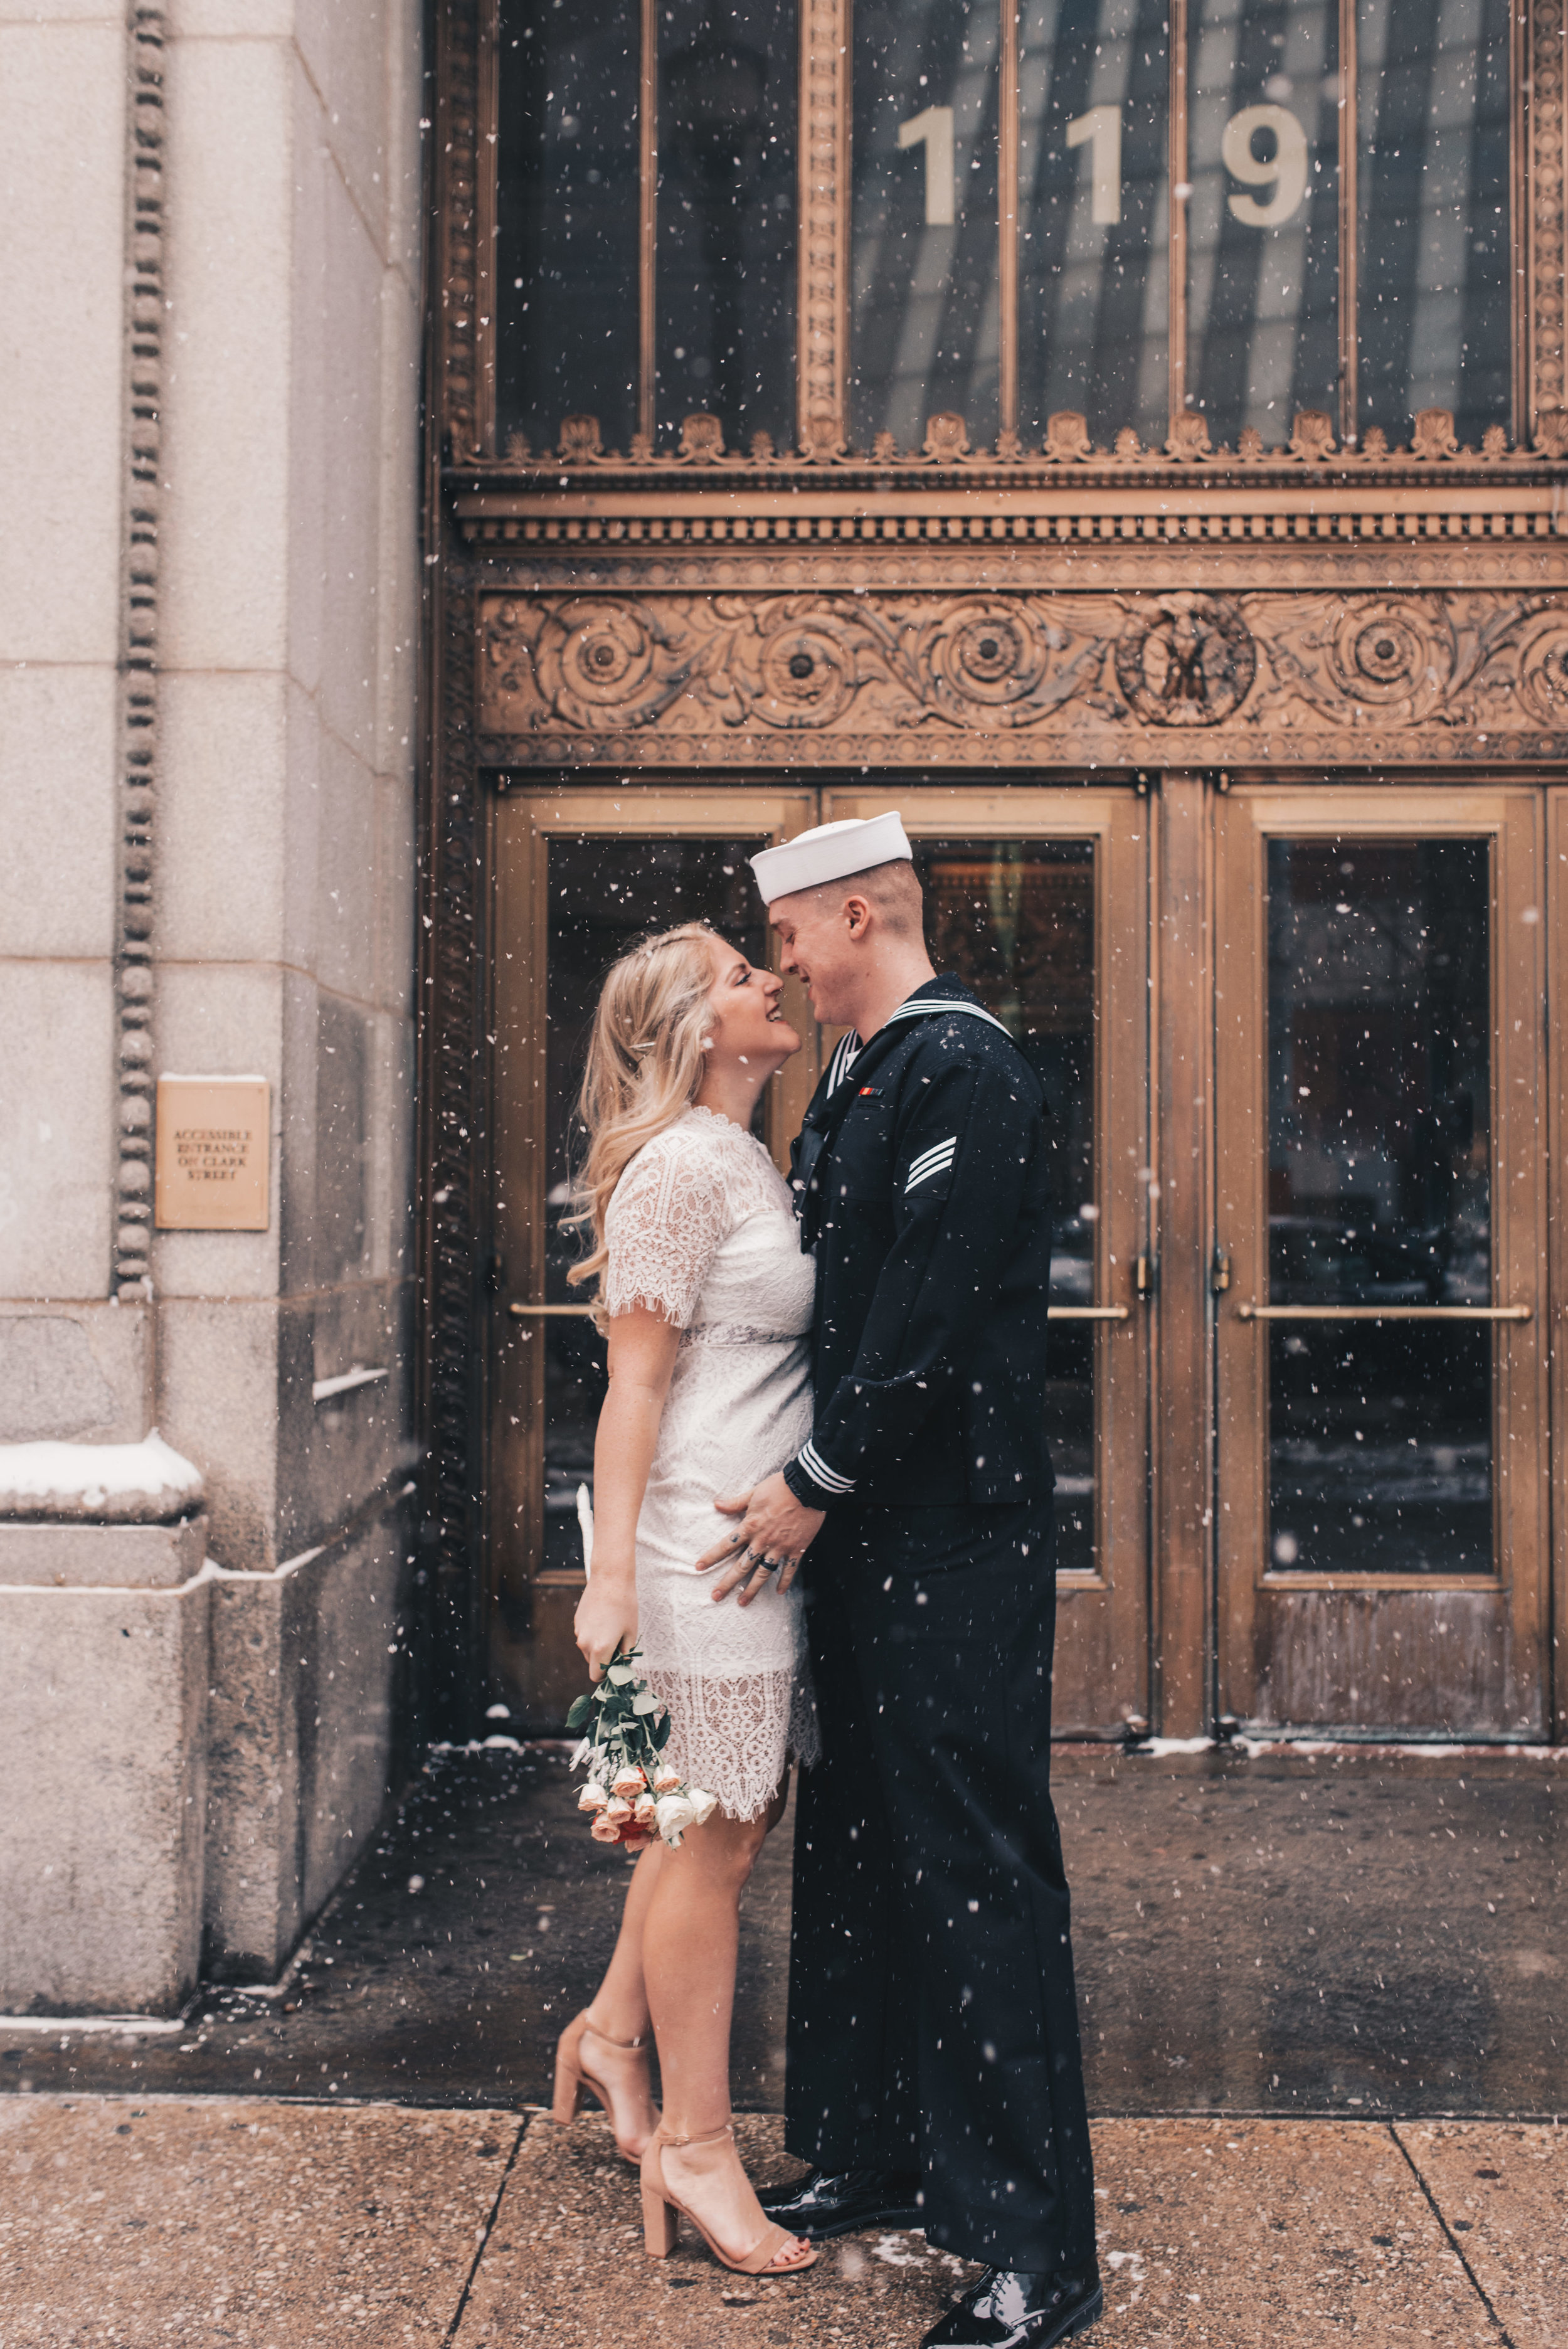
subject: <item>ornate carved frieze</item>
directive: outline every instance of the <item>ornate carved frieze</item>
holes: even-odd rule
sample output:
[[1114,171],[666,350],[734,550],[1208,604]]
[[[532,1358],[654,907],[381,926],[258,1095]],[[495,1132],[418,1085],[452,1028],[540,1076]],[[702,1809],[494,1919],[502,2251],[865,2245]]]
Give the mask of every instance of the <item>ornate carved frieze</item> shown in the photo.
[[481,595],[479,604],[477,698],[481,755],[500,764],[778,763],[1131,765],[1200,756],[1204,764],[1265,761],[1447,764],[1568,754],[1568,594],[793,594]]

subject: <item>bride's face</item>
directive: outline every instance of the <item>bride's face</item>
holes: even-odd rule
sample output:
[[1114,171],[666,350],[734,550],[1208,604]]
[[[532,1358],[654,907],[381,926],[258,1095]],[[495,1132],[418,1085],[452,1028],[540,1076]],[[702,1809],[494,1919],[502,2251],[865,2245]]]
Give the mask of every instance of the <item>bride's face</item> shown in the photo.
[[801,1047],[799,1035],[782,1019],[779,1007],[784,981],[776,974],[754,967],[738,950],[722,942],[714,943],[715,982],[710,999],[713,1017],[709,1065],[727,1061],[754,1075],[770,1075]]

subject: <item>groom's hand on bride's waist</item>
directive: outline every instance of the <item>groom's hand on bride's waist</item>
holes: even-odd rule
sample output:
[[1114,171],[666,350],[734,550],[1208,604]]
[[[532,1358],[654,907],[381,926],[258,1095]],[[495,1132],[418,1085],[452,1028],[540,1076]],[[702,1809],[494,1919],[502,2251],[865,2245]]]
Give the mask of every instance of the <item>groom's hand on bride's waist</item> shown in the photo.
[[714,1574],[712,1597],[720,1600],[738,1588],[741,1607],[756,1597],[776,1578],[780,1590],[787,1590],[794,1578],[801,1555],[821,1526],[825,1514],[799,1503],[781,1474],[774,1474],[754,1487],[748,1495],[716,1500],[716,1510],[736,1521],[731,1529],[696,1562],[699,1571],[721,1570]]

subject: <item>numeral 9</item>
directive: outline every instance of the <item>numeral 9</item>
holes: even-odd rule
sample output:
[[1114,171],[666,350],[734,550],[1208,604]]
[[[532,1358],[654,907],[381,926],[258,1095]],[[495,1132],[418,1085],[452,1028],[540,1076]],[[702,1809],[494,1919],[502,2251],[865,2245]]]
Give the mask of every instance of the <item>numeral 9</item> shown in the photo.
[[[1308,150],[1305,134],[1299,121],[1285,109],[1273,105],[1260,105],[1239,111],[1226,124],[1221,145],[1222,161],[1232,177],[1251,187],[1274,186],[1274,192],[1264,202],[1246,194],[1231,193],[1228,206],[1233,217],[1252,226],[1277,226],[1290,218],[1300,205],[1306,187]],[[1271,160],[1259,160],[1253,152],[1252,139],[1258,130],[1270,130],[1275,140],[1275,151]]]

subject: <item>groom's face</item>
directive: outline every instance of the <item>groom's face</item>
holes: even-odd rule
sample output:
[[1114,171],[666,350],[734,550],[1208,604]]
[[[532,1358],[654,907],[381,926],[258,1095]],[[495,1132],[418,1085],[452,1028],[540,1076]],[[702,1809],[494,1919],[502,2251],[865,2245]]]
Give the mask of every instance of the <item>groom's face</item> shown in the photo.
[[849,1024],[853,1011],[846,998],[852,995],[864,970],[869,907],[864,897],[850,891],[841,895],[830,888],[805,891],[773,901],[769,917],[780,940],[780,969],[784,975],[799,978],[808,990],[814,1016],[823,1025]]

